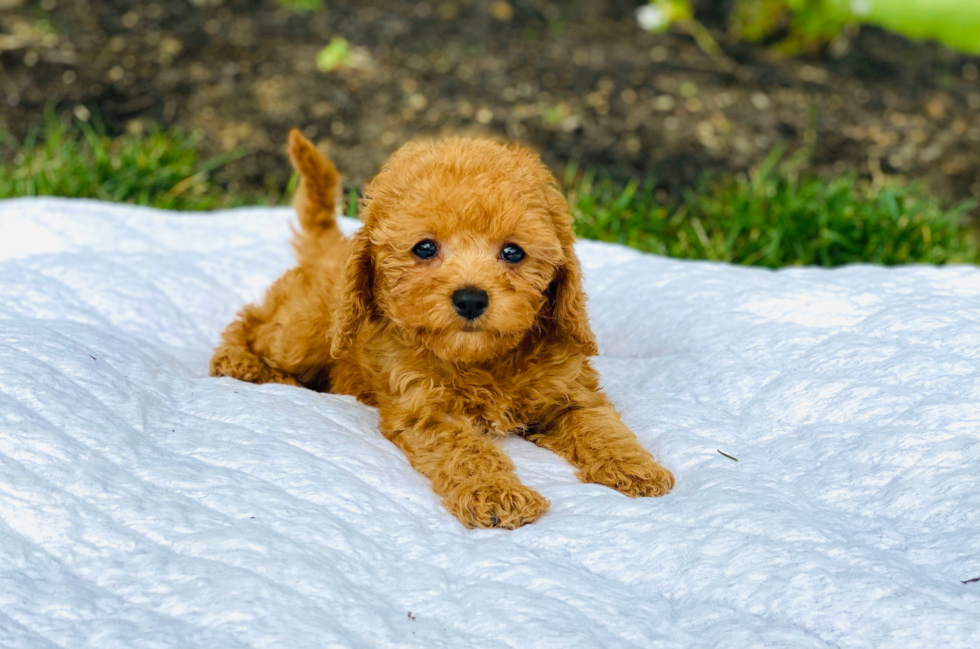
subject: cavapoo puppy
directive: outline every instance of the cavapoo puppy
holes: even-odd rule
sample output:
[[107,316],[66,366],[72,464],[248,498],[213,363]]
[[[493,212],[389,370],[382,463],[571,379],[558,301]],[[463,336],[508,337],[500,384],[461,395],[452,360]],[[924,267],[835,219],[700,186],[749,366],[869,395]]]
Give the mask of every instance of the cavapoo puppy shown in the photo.
[[447,508],[466,526],[515,528],[535,520],[548,510],[549,500],[521,483],[496,441],[513,432],[560,455],[575,466],[582,481],[608,486],[632,497],[664,495],[672,488],[675,477],[641,446],[600,389],[598,375],[587,359],[598,351],[587,317],[579,262],[574,253],[571,213],[553,178],[535,154],[522,148],[472,138],[404,145],[366,187],[360,230],[345,238],[334,221],[339,182],[335,166],[295,129],[289,136],[289,155],[301,178],[295,202],[300,227],[293,241],[299,264],[270,287],[262,303],[246,306],[227,328],[211,362],[211,373],[257,383],[276,382],[350,395],[379,409],[381,432],[404,451],[413,466],[427,477]]

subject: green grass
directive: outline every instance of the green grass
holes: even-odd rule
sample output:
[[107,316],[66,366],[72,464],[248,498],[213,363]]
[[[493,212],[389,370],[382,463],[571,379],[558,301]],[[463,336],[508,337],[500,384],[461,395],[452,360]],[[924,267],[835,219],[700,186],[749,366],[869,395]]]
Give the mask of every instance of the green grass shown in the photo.
[[240,151],[202,161],[198,151],[198,139],[178,129],[163,131],[153,128],[141,135],[127,134],[114,138],[106,135],[99,126],[83,122],[67,123],[49,116],[43,127],[33,130],[21,144],[0,132],[0,198],[40,195],[91,198],[180,210],[206,210],[251,202],[246,197],[229,195],[214,179],[213,173],[229,161],[244,154]]
[[589,177],[570,185],[568,192],[579,237],[621,243],[640,250],[683,259],[704,259],[773,268],[795,265],[813,265],[829,267],[858,262],[891,265],[905,263],[980,263],[976,228],[964,225],[964,214],[975,205],[969,201],[947,209],[917,186],[886,186],[878,189],[858,183],[853,174],[830,180],[796,175],[791,166],[778,167],[778,152],[748,179],[705,179],[698,190],[690,191],[671,207],[656,201],[653,183],[622,185]]
[[323,8],[323,0],[277,0],[277,3],[284,8],[293,12],[302,13],[318,11]]
[[[774,268],[792,265],[836,266],[859,261],[889,265],[904,263],[980,263],[976,228],[963,225],[963,215],[974,203],[946,207],[915,185],[873,188],[856,181],[852,174],[829,180],[798,174],[799,159],[780,165],[777,151],[749,178],[705,178],[698,188],[670,201],[659,201],[653,182],[621,184],[587,175],[577,181],[574,167],[569,168],[565,184],[579,237],[622,243],[641,250],[683,259],[705,259]],[[224,164],[242,155],[241,151],[202,161],[197,138],[178,129],[108,137],[99,128],[80,121],[70,124],[51,117],[21,143],[0,133],[0,198],[43,195],[92,198],[180,210],[208,210],[239,205],[284,202],[295,186],[295,176],[284,192],[273,186],[260,193],[229,192],[214,176]],[[348,191],[345,211],[352,216],[356,208],[357,190]]]

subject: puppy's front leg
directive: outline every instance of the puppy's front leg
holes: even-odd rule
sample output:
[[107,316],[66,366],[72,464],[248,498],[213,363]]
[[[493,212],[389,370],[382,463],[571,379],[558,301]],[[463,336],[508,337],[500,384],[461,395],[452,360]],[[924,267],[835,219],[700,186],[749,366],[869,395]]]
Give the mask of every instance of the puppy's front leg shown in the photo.
[[613,488],[630,497],[661,496],[669,492],[674,484],[674,476],[669,470],[660,465],[648,451],[642,447],[631,430],[627,427],[606,397],[599,392],[592,392],[580,403],[564,409],[548,418],[528,438],[536,444],[552,451],[565,458],[576,467],[579,478],[584,482],[604,485]]
[[514,529],[535,520],[547,511],[550,502],[534,490],[522,484],[515,474],[512,462],[490,441],[484,437],[464,418],[453,419],[440,417],[410,418],[408,426],[385,425],[395,423],[382,411],[382,431],[403,450],[414,468],[431,479],[434,491],[441,496],[445,506],[467,527]]

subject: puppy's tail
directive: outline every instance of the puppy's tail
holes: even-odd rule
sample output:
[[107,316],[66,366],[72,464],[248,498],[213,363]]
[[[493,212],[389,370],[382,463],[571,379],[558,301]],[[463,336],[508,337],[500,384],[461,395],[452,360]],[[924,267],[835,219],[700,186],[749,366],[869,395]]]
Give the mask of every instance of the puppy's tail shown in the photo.
[[336,231],[337,225],[335,216],[337,195],[340,190],[340,178],[334,164],[319,152],[314,145],[297,129],[292,129],[289,134],[288,145],[289,156],[293,166],[300,176],[300,181],[295,196],[294,203],[301,229],[297,234],[297,247],[302,247],[303,240],[311,237],[315,239],[328,232]]

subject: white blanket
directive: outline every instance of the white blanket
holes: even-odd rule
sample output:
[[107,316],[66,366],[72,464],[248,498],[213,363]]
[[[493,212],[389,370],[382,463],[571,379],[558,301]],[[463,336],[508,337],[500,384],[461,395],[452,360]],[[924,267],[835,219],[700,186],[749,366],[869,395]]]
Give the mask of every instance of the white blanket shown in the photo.
[[659,258],[611,245],[581,242],[591,317],[603,355],[595,360],[609,394],[640,439],[678,477],[674,492],[663,498],[633,500],[601,486],[581,484],[565,461],[518,438],[504,442],[522,480],[551,499],[552,509],[538,522],[515,531],[468,531],[444,510],[428,483],[376,429],[377,413],[349,398],[278,385],[255,385],[207,376],[207,361],[225,323],[291,264],[287,209],[246,209],[213,214],[182,214],[86,201],[0,200],[0,647],[261,647],[976,647],[980,641],[980,583],[961,583],[980,576],[980,274],[975,266],[764,270]]

